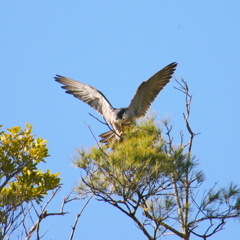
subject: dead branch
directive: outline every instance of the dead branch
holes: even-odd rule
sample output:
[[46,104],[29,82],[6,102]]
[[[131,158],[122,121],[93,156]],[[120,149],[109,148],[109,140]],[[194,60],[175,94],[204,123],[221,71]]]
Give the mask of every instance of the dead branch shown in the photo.
[[38,239],[39,237],[39,228],[41,221],[45,218],[49,216],[60,215],[65,215],[66,213],[67,212],[51,213],[47,213],[47,211],[46,209],[49,204],[59,191],[60,191],[61,187],[59,187],[55,190],[53,190],[51,197],[50,197],[41,210],[40,215],[38,212],[33,203],[32,202],[32,206],[38,218],[35,223],[27,234],[25,240],[29,240],[34,232],[37,231]]
[[[194,132],[191,127],[189,121],[190,114],[191,112],[192,94],[189,93],[189,90],[187,82],[182,78],[181,77],[181,82],[179,81],[175,78],[175,80],[179,86],[180,87],[175,87],[174,85],[174,88],[181,92],[185,95],[185,103],[186,113],[183,113],[183,117],[185,121],[186,127],[189,133],[190,137],[189,141],[184,147],[188,146],[188,152],[190,155],[192,148],[193,140],[196,135],[201,134],[199,133],[194,133]],[[183,136],[180,132],[181,137],[183,137]]]
[[84,210],[92,198],[93,198],[94,194],[92,194],[87,201],[80,211],[76,216],[76,218],[74,224],[72,228],[71,234],[69,240],[72,240],[74,235],[75,231],[78,221]]
[[108,125],[105,119],[104,118],[105,122],[101,121],[101,120],[90,113],[89,114],[89,115],[101,123],[108,126]]

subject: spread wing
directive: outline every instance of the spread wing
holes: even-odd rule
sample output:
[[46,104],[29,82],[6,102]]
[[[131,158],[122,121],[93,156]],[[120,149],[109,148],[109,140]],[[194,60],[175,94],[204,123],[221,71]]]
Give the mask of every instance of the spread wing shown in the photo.
[[62,86],[62,88],[67,90],[66,93],[70,94],[86,103],[92,107],[99,113],[108,121],[110,117],[113,110],[113,107],[104,95],[104,94],[99,91],[95,88],[89,85],[84,84],[78,81],[58,75],[56,75],[55,80],[60,83],[66,86]]
[[142,82],[140,86],[138,88],[129,106],[128,107],[130,114],[132,118],[138,118],[144,116],[151,105],[159,93],[169,81],[171,78],[174,72],[177,65],[177,63],[173,62],[155,74],[150,78],[146,81]]

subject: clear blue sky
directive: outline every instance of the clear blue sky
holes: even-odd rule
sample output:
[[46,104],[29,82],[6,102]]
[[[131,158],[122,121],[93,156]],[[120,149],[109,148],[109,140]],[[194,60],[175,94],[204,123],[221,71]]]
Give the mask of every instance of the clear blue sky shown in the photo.
[[[64,189],[55,204],[57,210],[61,199],[77,182],[80,175],[79,170],[72,167],[71,160],[75,153],[75,148],[91,146],[96,143],[84,122],[90,125],[96,135],[106,131],[105,127],[89,116],[88,112],[98,116],[89,106],[65,93],[53,79],[56,73],[94,86],[104,93],[115,107],[124,107],[128,105],[135,91],[141,82],[147,79],[161,68],[174,61],[179,63],[174,76],[179,79],[183,76],[188,83],[193,96],[191,121],[194,131],[202,134],[196,137],[193,151],[200,162],[199,168],[205,172],[207,179],[204,187],[209,188],[216,182],[221,186],[225,186],[231,182],[240,183],[239,143],[240,131],[240,0],[226,1],[174,1],[159,0],[145,1],[141,0],[119,1],[102,0],[82,1],[9,1],[0,1],[1,14],[0,19],[0,53],[1,93],[0,97],[1,115],[1,124],[8,128],[16,125],[24,127],[27,121],[33,125],[35,134],[49,140],[48,146],[51,155],[44,167],[54,172],[61,172]],[[106,204],[92,201],[80,219],[75,239],[93,240],[134,239],[144,240],[145,237],[126,216]],[[164,89],[151,107],[161,117],[170,116],[174,124],[176,135],[183,126],[182,113],[184,109],[184,99],[180,92],[175,91],[173,81]],[[67,239],[76,213],[82,204],[71,206],[72,215],[61,218],[52,218],[43,226],[50,229],[44,239]],[[228,239],[232,240],[239,239],[240,226],[238,222],[230,221],[225,230],[213,236],[210,240]],[[178,238],[171,236],[162,239],[174,240]]]

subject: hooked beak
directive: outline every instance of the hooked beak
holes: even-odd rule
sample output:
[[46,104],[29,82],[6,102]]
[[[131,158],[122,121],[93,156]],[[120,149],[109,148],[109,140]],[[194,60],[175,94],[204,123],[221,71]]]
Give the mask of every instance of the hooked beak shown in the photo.
[[119,123],[121,122],[121,119],[119,118],[115,118],[115,121]]

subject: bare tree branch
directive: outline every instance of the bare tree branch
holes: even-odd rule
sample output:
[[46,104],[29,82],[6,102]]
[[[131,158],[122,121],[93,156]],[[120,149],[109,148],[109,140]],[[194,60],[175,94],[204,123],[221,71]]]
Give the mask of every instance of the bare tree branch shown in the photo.
[[49,216],[60,215],[65,215],[66,213],[67,212],[51,213],[47,213],[47,211],[46,209],[49,204],[59,191],[60,191],[61,187],[60,187],[55,190],[54,189],[51,196],[48,200],[43,207],[39,215],[33,203],[32,202],[32,207],[33,207],[38,217],[37,221],[35,223],[27,234],[25,240],[29,240],[34,232],[37,231],[38,239],[39,237],[39,228],[41,221],[45,218]]
[[[99,119],[99,118],[98,118],[93,115],[91,113],[88,114],[92,117],[101,123],[105,125],[109,126],[106,121],[104,122]],[[105,119],[104,120],[105,120]]]
[[73,239],[76,228],[79,218],[82,214],[84,210],[92,198],[93,198],[94,194],[92,194],[87,201],[83,207],[80,211],[76,216],[76,218],[74,224],[72,228],[71,234],[69,240],[72,240]]

